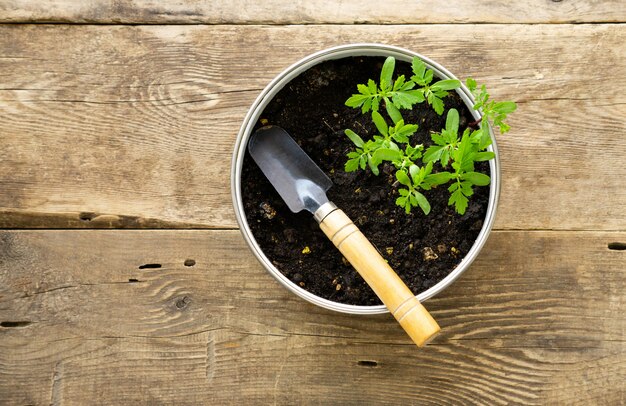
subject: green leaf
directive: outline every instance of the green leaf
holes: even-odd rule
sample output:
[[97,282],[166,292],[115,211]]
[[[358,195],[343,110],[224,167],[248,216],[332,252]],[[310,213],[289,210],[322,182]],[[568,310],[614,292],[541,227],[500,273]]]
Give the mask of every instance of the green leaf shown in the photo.
[[445,146],[430,146],[426,151],[423,156],[423,161],[426,162],[433,162],[441,159],[442,155],[443,151],[444,153]]
[[489,184],[490,182],[490,177],[487,175],[482,173],[476,172],[466,172],[468,173],[461,174],[461,179],[469,182],[474,185],[479,186],[485,186]]
[[476,88],[477,84],[475,80],[472,78],[467,78],[466,80],[466,84],[469,90],[473,93]]
[[432,91],[443,90],[443,91],[456,89],[460,87],[461,84],[459,80],[451,79],[447,79],[445,80],[441,80],[431,85],[431,89]]
[[374,80],[370,79],[368,81],[367,87],[370,95],[371,94],[377,94],[378,92],[377,86]]
[[397,162],[401,160],[403,156],[402,152],[397,150],[384,148],[381,148],[376,150],[373,154],[373,159],[377,164],[383,161]]
[[432,133],[431,135],[431,139],[438,145],[443,146],[447,145],[447,142],[441,134],[436,133]]
[[353,131],[349,129],[345,129],[345,133],[348,137],[357,147],[362,148],[365,144],[361,137]]
[[473,195],[473,193],[472,184],[468,181],[462,181],[460,185],[461,186],[461,190],[464,195],[468,197]]
[[365,95],[369,95],[374,94],[376,93],[376,89],[374,92],[370,92],[370,90],[366,85],[362,84],[357,84],[357,88],[360,94]]
[[457,212],[462,215],[465,213],[468,204],[468,200],[462,192],[461,189],[457,189],[452,193],[448,202],[448,205],[454,205]]
[[369,158],[368,161],[368,165],[370,168],[370,169],[375,176],[378,176],[380,172],[379,173],[378,165],[374,163],[372,158]]
[[419,183],[420,168],[416,165],[414,164],[409,166],[409,172],[414,183]]
[[354,108],[359,107],[368,100],[370,99],[370,97],[365,95],[359,94],[355,94],[346,100],[345,104],[346,106]]
[[446,124],[445,129],[455,134],[459,133],[458,132],[459,124],[459,114],[457,110],[453,108],[448,111],[448,112],[446,120]]
[[454,178],[454,174],[453,174],[449,172],[440,172],[435,174],[431,174],[425,177],[424,182],[432,186],[435,186],[444,184],[448,182],[452,179]]
[[475,154],[474,160],[478,162],[491,160],[491,159],[495,158],[495,153],[490,151],[486,151],[482,152],[479,152]]
[[507,114],[514,112],[517,108],[517,107],[516,103],[510,101],[506,101],[504,102],[498,102],[493,105],[492,109],[498,113]]
[[410,109],[412,108],[414,104],[420,103],[424,101],[424,96],[422,91],[418,90],[409,90],[405,91],[401,91],[395,92],[392,98],[394,105],[399,108]]
[[375,110],[372,114],[372,119],[375,125],[380,133],[386,136],[388,135],[388,126],[381,114],[376,111]]
[[450,158],[450,150],[446,148],[443,149],[440,160],[441,162],[442,167],[446,168],[448,165]]
[[387,113],[394,123],[395,124],[396,124],[401,121],[403,121],[402,115],[401,114],[397,107],[392,103],[386,103],[385,105]]
[[399,189],[398,191],[401,196],[408,196],[410,192],[408,191],[410,190],[404,189]]
[[419,192],[415,191],[414,195],[417,200],[417,202],[423,211],[425,215],[428,215],[431,210],[431,207],[428,201],[424,195]]
[[345,172],[353,172],[359,169],[359,158],[355,158],[347,161],[345,165]]
[[391,87],[392,83],[392,78],[395,67],[395,57],[388,57],[385,61],[382,68],[380,78],[380,82],[381,90],[385,90],[387,87]]
[[424,78],[425,70],[426,72],[426,66],[424,62],[420,59],[416,57],[414,57],[412,61],[412,70],[415,76],[413,77],[417,77],[420,80]]
[[433,108],[438,115],[442,115],[444,111],[444,105],[443,101],[439,98],[433,95],[431,102],[431,104]]
[[394,129],[393,139],[400,143],[409,143],[409,137],[414,134],[418,130],[418,126],[414,124],[401,125],[402,121],[398,123]]
[[399,182],[404,185],[407,186],[411,187],[412,185],[411,181],[405,171],[400,170],[396,172],[396,177]]

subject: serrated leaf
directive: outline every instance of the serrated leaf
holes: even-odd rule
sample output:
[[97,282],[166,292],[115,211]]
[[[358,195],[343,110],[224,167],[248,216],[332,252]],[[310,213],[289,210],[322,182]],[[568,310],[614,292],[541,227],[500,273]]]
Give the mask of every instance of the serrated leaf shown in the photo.
[[396,172],[396,179],[403,185],[411,187],[411,181],[408,176],[404,171],[400,170]]
[[401,125],[402,121],[400,121],[396,127],[394,132],[393,139],[401,143],[409,143],[409,137],[414,134],[418,130],[418,126],[414,124]]
[[362,138],[357,134],[353,131],[347,128],[344,132],[348,137],[358,148],[362,148],[365,144]]
[[433,162],[441,159],[445,146],[430,146],[426,151],[423,156],[423,161],[426,162]]
[[474,185],[479,186],[485,186],[489,184],[490,182],[490,177],[487,175],[482,173],[476,172],[466,172],[468,173],[461,174],[461,179],[469,182]]
[[462,181],[460,184],[462,193],[466,196],[468,197],[473,195],[473,193],[472,184],[468,181]]
[[364,114],[370,110],[372,106],[372,103],[374,99],[369,98],[363,103],[361,111],[363,115]]
[[465,197],[461,191],[461,189],[456,189],[452,194],[448,202],[448,205],[454,205],[455,209],[459,214],[463,215],[467,209],[468,201],[467,197]]
[[405,189],[399,189],[398,191],[401,196],[408,196],[409,192],[409,190]]
[[427,69],[424,75],[424,79],[425,85],[427,85],[431,83],[434,77],[434,73],[432,70],[428,69]]
[[358,158],[351,159],[347,161],[344,168],[345,170],[345,172],[353,172],[359,169],[359,158],[357,157]]
[[440,159],[442,167],[446,168],[448,165],[450,158],[450,151],[451,150],[443,148],[445,149],[442,152]]
[[472,78],[467,78],[466,80],[466,84],[469,90],[472,92],[476,89],[476,81]]
[[442,100],[434,95],[433,96],[431,102],[431,104],[433,108],[438,115],[442,115],[444,111],[444,104]]
[[420,59],[416,57],[414,57],[412,61],[412,70],[415,76],[420,80],[424,78],[424,75],[426,70],[426,66],[424,62]]
[[410,207],[407,211],[406,206],[407,200],[407,196],[401,196],[396,199],[395,204],[398,206],[405,208],[407,215],[410,211]]
[[431,135],[431,139],[438,145],[443,146],[447,144],[446,140],[444,138],[441,134],[436,133],[432,133]]
[[[370,95],[371,93],[366,85],[362,84],[357,84],[357,88],[360,94],[365,95]],[[375,91],[374,93],[376,93]]]
[[392,98],[394,105],[398,108],[411,109],[413,105],[419,103],[423,102],[423,94],[418,90],[410,90],[406,91],[401,91],[395,92]]
[[403,88],[405,84],[405,77],[404,75],[400,75],[395,81],[393,84],[393,89],[391,90],[395,91],[399,90]]
[[369,89],[369,94],[377,94],[378,92],[377,86],[374,80],[370,79],[369,78],[367,85],[368,91]]
[[355,94],[346,100],[345,105],[349,107],[355,108],[360,106],[365,102],[370,99],[368,96],[365,96],[361,94]]

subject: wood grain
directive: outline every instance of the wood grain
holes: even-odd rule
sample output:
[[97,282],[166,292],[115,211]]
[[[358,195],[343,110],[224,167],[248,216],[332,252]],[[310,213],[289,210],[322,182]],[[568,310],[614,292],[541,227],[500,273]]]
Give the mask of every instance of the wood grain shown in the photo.
[[625,232],[494,232],[475,264],[449,288],[427,304],[442,327],[442,334],[426,348],[417,350],[390,315],[361,317],[332,313],[297,299],[268,275],[250,254],[237,231],[171,231],[62,230],[58,231],[0,231],[0,396],[5,404],[128,404],[132,402],[190,404],[373,404],[621,404],[626,399],[626,331],[623,270],[626,251],[608,250],[608,243],[626,242]]
[[[236,228],[231,206],[229,176],[233,143],[246,111],[260,90],[282,69],[311,52],[340,43],[378,41],[414,49],[437,60],[462,77],[471,76],[489,85],[495,98],[516,100],[520,107],[511,121],[513,132],[499,139],[503,170],[503,188],[496,229],[605,230],[626,230],[626,160],[626,145],[622,142],[626,123],[624,112],[626,79],[626,29],[621,25],[349,26],[202,26],[78,26],[0,25],[0,190],[0,228],[147,227]],[[81,213],[88,213],[101,221],[81,221]]]
[[343,24],[373,24],[492,23],[559,23],[626,22],[626,6],[622,0],[575,0],[563,2],[559,0],[530,0],[523,2],[494,2],[453,0],[444,2],[412,2],[404,0],[387,0],[383,6],[379,3],[353,0],[338,2],[330,0],[303,1],[273,0],[254,2],[244,0],[199,2],[194,0],[173,1],[137,0],[96,0],[85,2],[62,0],[48,1],[44,3],[33,0],[6,0],[0,4],[0,22],[27,22],[155,24],[303,24],[320,23]]

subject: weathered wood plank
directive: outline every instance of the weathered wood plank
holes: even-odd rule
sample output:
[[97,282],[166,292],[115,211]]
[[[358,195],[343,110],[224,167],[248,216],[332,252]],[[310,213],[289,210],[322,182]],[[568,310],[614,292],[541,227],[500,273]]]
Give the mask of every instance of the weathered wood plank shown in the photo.
[[32,0],[7,0],[0,4],[0,22],[138,23],[161,24],[304,24],[321,23],[344,24],[370,24],[499,23],[626,22],[626,7],[621,0],[578,0],[563,2],[559,0],[531,0],[524,2],[492,2],[455,0],[434,3],[424,2],[411,2],[404,0],[387,0],[383,6],[377,3],[352,0],[339,2],[328,0],[304,1],[275,0],[252,2],[244,0],[200,2],[192,0],[176,1],[130,0],[101,0],[86,2],[56,0],[43,3]]
[[[513,132],[500,139],[504,173],[503,192],[496,227],[500,229],[626,230],[626,160],[626,145],[622,142],[626,121],[624,112],[626,79],[626,29],[623,25],[533,26],[482,25],[440,26],[302,26],[280,27],[238,26],[175,26],[159,27],[29,26],[0,26],[0,190],[0,227],[168,227],[183,224],[193,227],[236,227],[230,201],[229,168],[234,139],[246,111],[258,93],[280,70],[310,52],[340,43],[382,40],[422,52],[439,61],[461,77],[470,76],[488,84],[494,97],[518,100],[520,108],[512,119]],[[80,221],[82,211],[104,216],[90,225]]]
[[[443,334],[422,351],[415,348],[389,315],[359,317],[332,313],[308,304],[288,293],[263,270],[246,248],[237,231],[144,231],[78,230],[74,231],[6,231],[0,233],[0,396],[5,404],[129,404],[137,401],[181,404],[304,403],[321,404],[451,404],[468,403],[511,404],[620,404],[626,398],[626,331],[623,270],[626,251],[608,250],[609,243],[626,241],[625,232],[495,232],[477,261],[458,281],[427,305],[443,327]],[[160,268],[139,266],[160,263]],[[193,258],[193,267],[183,264]]]

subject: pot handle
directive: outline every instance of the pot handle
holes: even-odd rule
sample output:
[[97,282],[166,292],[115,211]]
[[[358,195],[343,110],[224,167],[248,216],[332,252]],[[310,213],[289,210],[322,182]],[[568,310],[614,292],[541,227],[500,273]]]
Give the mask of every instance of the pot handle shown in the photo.
[[438,324],[410,290],[387,263],[376,249],[343,211],[339,209],[335,209],[323,217],[320,222],[320,228],[369,285],[390,311],[417,346],[422,347],[435,337],[441,329]]

